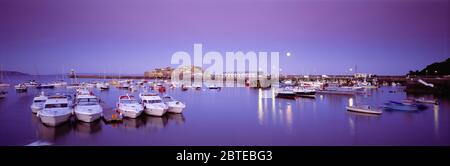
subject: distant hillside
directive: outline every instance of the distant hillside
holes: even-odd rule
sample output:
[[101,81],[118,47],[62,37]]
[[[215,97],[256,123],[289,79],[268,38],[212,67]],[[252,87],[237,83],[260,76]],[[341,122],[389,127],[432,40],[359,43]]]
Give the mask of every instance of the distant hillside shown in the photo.
[[410,70],[409,75],[415,75],[419,76],[428,75],[450,75],[450,58],[448,58],[448,59],[442,62],[432,63],[434,64],[429,65],[420,71],[416,70],[417,71],[411,71]]
[[0,75],[5,76],[19,76],[28,75],[30,74],[14,71],[0,71]]

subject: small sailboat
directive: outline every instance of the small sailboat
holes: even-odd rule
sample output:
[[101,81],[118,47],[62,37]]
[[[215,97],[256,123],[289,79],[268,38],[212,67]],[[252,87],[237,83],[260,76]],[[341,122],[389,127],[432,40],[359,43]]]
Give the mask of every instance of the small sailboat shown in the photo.
[[119,96],[119,101],[117,104],[117,108],[120,113],[125,117],[132,118],[136,118],[140,115],[141,115],[144,109],[142,105],[134,98],[134,96],[126,94],[128,95]]
[[184,108],[187,106],[183,103],[179,101],[175,100],[170,96],[164,96],[163,99],[164,103],[168,106],[168,112],[173,113],[182,113]]
[[374,114],[378,114],[376,115],[382,114],[382,113],[381,109],[373,108],[367,105],[362,105],[360,106],[346,106],[347,111],[357,112],[359,113]]
[[145,112],[147,114],[153,116],[161,116],[165,114],[169,108],[162,100],[160,96],[155,93],[152,93],[144,92],[139,94],[140,98],[141,99],[144,106]]
[[32,104],[30,107],[33,113],[37,113],[41,111],[44,107],[44,105],[46,101],[48,98],[49,97],[45,96],[44,92],[41,92],[39,96],[34,97]]

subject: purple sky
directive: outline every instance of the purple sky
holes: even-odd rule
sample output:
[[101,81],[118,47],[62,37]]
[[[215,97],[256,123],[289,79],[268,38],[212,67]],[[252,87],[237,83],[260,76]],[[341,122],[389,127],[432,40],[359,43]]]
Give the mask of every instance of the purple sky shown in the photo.
[[404,74],[410,70],[420,69],[433,62],[440,61],[450,57],[450,2],[446,0],[260,0],[183,0],[73,0],[0,0],[0,64],[4,70],[16,70],[33,74],[57,74],[72,68],[80,72],[134,73],[139,74],[146,70],[170,65],[171,55],[177,51],[189,51],[192,55],[193,43],[202,43],[205,51],[252,51],[278,51],[282,53],[291,52],[292,56],[282,56],[280,64],[284,74],[349,74],[348,69],[358,64],[358,71],[379,74]]

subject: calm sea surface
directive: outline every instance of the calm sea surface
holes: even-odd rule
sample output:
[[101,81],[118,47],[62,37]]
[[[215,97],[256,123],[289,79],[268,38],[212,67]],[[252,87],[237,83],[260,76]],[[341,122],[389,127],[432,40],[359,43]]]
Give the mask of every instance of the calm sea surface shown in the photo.
[[[31,113],[30,107],[33,97],[39,94],[38,90],[31,88],[25,93],[16,93],[13,86],[3,89],[9,92],[6,99],[0,99],[0,145],[27,145],[38,142],[45,142],[52,145],[118,145],[122,146],[135,145],[285,145],[446,145],[450,145],[450,99],[439,98],[440,105],[428,105],[428,109],[414,113],[398,112],[385,112],[380,116],[373,116],[346,112],[345,106],[350,103],[380,105],[390,100],[400,100],[411,97],[397,88],[385,87],[373,90],[367,95],[348,96],[338,95],[317,95],[316,99],[300,98],[296,100],[282,99],[273,99],[271,91],[262,91],[249,88],[224,88],[220,90],[211,90],[207,89],[182,91],[178,89],[166,91],[168,94],[181,101],[186,103],[187,107],[182,114],[168,114],[163,117],[152,117],[144,114],[136,119],[124,119],[123,123],[113,124],[107,124],[100,120],[93,123],[78,122],[74,118],[69,122],[57,127],[48,127],[42,124],[35,114]],[[127,94],[127,90],[120,90],[113,87],[108,91],[101,92],[96,89],[92,91],[105,102],[107,109],[112,109],[118,100],[119,95]],[[24,77],[10,77],[3,81],[14,84],[32,79],[48,82],[56,80],[58,76]],[[56,89],[48,91],[65,91],[65,88]],[[416,96],[430,98],[434,96]],[[399,92],[389,93],[393,90]],[[132,93],[137,96],[139,92]],[[81,79],[80,81],[90,81]]]

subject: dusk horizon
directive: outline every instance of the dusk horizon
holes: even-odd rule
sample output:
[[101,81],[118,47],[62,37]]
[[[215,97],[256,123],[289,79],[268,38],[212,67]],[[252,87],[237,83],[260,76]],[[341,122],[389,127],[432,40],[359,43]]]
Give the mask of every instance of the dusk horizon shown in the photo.
[[357,65],[358,72],[382,75],[403,75],[412,70],[420,70],[432,63],[448,59],[450,26],[449,2],[444,0],[384,1],[329,1],[289,0],[277,1],[265,0],[225,1],[211,2],[200,0],[190,0],[178,3],[174,1],[121,1],[107,2],[102,0],[67,2],[48,0],[49,3],[18,1],[2,1],[0,7],[1,12],[0,21],[0,52],[2,69],[17,71],[33,74],[56,74],[73,69],[81,73],[116,73],[139,74],[155,68],[176,67],[170,64],[172,54],[178,51],[185,51],[192,54],[193,43],[203,43],[203,52],[217,51],[223,54],[227,51],[253,51],[280,52],[280,65],[282,74],[350,74],[349,69]]

